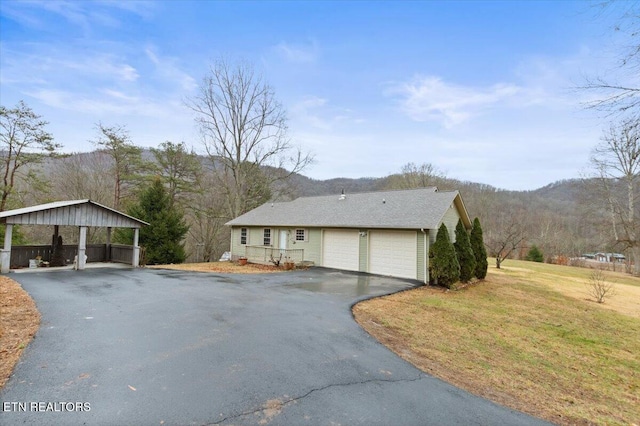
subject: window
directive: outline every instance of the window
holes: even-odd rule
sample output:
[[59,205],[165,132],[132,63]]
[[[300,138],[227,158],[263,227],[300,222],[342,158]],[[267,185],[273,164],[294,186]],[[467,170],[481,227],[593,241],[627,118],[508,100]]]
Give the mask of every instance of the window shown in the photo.
[[296,229],[295,232],[295,241],[307,241],[307,234],[305,229]]
[[264,228],[263,239],[263,245],[266,246],[270,246],[271,244],[271,229],[266,228],[265,230]]
[[247,228],[241,228],[240,233],[240,244],[242,245],[246,245],[247,243]]

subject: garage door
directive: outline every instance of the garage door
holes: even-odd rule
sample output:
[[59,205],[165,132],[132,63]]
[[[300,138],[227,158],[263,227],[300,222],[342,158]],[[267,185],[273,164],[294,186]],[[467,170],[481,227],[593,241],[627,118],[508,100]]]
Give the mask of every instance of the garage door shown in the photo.
[[325,230],[323,240],[323,266],[328,267],[345,270],[358,271],[359,267],[359,232],[352,230]]
[[415,279],[417,278],[417,236],[415,231],[370,231],[369,248],[369,272],[376,274]]

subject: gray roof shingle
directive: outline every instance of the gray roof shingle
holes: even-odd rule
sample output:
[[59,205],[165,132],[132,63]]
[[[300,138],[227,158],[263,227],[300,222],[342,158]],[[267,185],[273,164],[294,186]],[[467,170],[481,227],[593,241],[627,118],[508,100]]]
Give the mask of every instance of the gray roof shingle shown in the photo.
[[453,205],[457,206],[466,226],[471,227],[468,215],[458,191],[437,192],[437,188],[420,188],[416,189],[347,194],[342,200],[340,195],[305,197],[286,202],[267,203],[230,221],[225,225],[234,226],[312,227],[361,228],[413,229],[437,229],[448,209]]

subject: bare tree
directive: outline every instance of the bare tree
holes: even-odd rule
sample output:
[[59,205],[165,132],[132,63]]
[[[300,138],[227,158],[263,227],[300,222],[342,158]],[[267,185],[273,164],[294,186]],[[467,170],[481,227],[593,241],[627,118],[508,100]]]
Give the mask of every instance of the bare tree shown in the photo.
[[109,127],[99,123],[95,126],[99,133],[98,139],[94,142],[102,152],[106,153],[113,159],[113,167],[112,171],[114,178],[113,207],[116,209],[120,208],[121,200],[127,196],[127,185],[139,179],[139,173],[143,166],[141,155],[142,149],[132,144],[129,134],[125,127],[117,125]]
[[20,173],[27,165],[40,163],[45,157],[53,155],[62,145],[54,142],[51,134],[45,130],[47,123],[21,100],[14,108],[10,109],[0,105],[0,156],[3,165],[2,176],[2,191],[0,201],[0,212],[6,209],[8,200],[13,191],[16,184],[16,180]]
[[403,165],[400,174],[390,176],[389,179],[388,188],[393,189],[407,189],[438,186],[446,177],[445,174],[436,168],[433,164],[425,163],[418,165],[412,162]]
[[638,81],[638,73],[640,69],[640,1],[604,1],[597,4],[599,17],[615,14],[617,19],[613,29],[615,33],[622,34],[625,41],[623,45],[619,47],[621,54],[616,68],[608,73],[606,77],[600,76],[587,78],[584,85],[578,88],[597,94],[597,98],[586,103],[587,107],[604,111],[610,114],[627,113],[637,114],[640,106],[640,81]]
[[189,202],[186,211],[187,219],[190,225],[187,242],[188,247],[196,262],[208,262],[217,260],[222,252],[229,249],[230,238],[229,231],[224,225],[228,220],[223,194],[211,189],[215,187],[217,180],[211,171],[203,171],[202,175],[198,178],[195,192],[189,196]]
[[511,212],[501,214],[499,220],[492,224],[485,236],[485,243],[488,249],[490,256],[496,257],[496,267],[500,270],[502,262],[509,257],[512,253],[520,248],[526,237],[525,225],[526,221],[523,211],[509,211]]
[[244,64],[232,65],[220,59],[212,67],[200,86],[196,96],[188,100],[187,105],[195,112],[204,145],[219,179],[219,186],[224,192],[228,217],[235,217],[257,206],[255,192],[252,196],[246,192],[255,186],[256,180],[262,180],[266,189],[275,183],[303,170],[313,160],[310,155],[293,146],[288,138],[285,111],[275,97],[273,89],[256,74],[251,66]]
[[586,287],[589,295],[594,298],[597,303],[605,303],[605,298],[613,296],[615,293],[615,286],[613,282],[607,281],[606,277],[603,271],[599,269],[591,271]]
[[600,144],[593,150],[591,162],[596,174],[599,193],[599,197],[610,217],[611,228],[615,241],[630,250],[633,259],[635,275],[640,275],[640,239],[636,200],[638,193],[637,183],[640,170],[640,121],[636,119],[625,119],[618,124],[614,124],[603,134]]
[[105,205],[112,204],[113,196],[108,186],[113,185],[110,178],[112,164],[110,156],[103,152],[91,152],[89,153],[77,153],[57,161],[48,174],[52,190],[63,199],[89,199]]

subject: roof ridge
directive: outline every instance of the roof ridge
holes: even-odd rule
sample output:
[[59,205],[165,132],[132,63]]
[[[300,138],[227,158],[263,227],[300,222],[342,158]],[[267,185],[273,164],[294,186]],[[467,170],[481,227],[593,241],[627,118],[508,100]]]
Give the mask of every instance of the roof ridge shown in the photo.
[[[357,195],[378,194],[382,193],[399,192],[403,192],[431,190],[436,189],[431,193],[450,192],[454,192],[458,190],[439,191],[437,186],[428,186],[430,187],[425,187],[402,189],[392,189],[372,191],[358,192],[353,192],[347,193],[345,190],[345,195],[350,196]],[[333,193],[329,194],[306,196],[301,196],[289,201],[274,201],[281,203],[293,201],[301,199],[309,199],[314,198],[329,197],[340,196],[340,193]]]

